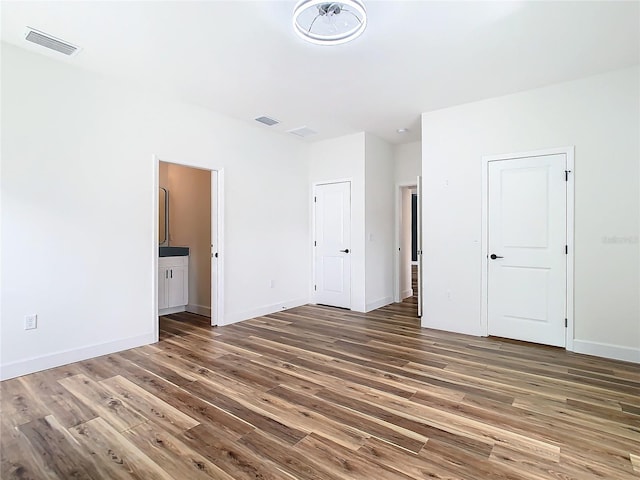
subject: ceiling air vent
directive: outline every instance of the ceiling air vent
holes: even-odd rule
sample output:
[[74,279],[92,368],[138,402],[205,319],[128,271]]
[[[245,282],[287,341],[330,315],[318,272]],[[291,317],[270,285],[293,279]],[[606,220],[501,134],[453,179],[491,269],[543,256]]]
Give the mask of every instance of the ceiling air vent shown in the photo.
[[290,130],[287,132],[303,138],[306,137],[319,133],[305,126]]
[[80,48],[69,43],[56,38],[48,34],[34,29],[30,27],[27,27],[25,38],[28,41],[69,56],[77,54]]
[[276,125],[280,123],[279,121],[270,117],[265,116],[262,116],[255,118],[255,120],[265,125],[270,126]]

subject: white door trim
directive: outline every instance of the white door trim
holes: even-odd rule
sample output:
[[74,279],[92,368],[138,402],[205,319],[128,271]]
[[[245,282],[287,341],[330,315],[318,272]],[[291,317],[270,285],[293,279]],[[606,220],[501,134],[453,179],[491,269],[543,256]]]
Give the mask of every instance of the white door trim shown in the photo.
[[[153,280],[152,303],[152,329],[155,343],[159,338],[158,303],[158,244],[159,216],[157,194],[159,187],[159,163],[162,161],[213,172],[217,172],[217,185],[211,184],[211,189],[216,191],[217,199],[217,213],[212,208],[212,226],[216,224],[216,231],[212,233],[212,243],[218,244],[218,254],[217,269],[213,268],[214,262],[212,262],[211,277],[212,292],[211,325],[224,325],[224,227],[224,169],[205,167],[198,164],[164,159],[153,153],[152,158],[154,174],[153,179],[153,186],[151,198],[153,207],[152,252],[152,276]],[[217,292],[214,297],[213,285],[217,285]]]
[[[312,278],[309,287],[309,296],[311,304],[317,304],[314,287],[316,279],[316,252],[314,242],[315,237],[316,239],[316,210],[314,204],[314,198],[316,195],[316,190],[318,186],[349,182],[350,186],[350,194],[353,195],[353,178],[349,177],[347,178],[337,179],[314,182],[312,184],[310,199],[311,218],[311,264],[312,262],[311,271]],[[352,233],[353,231],[353,208],[351,202],[350,221],[350,227]],[[351,268],[350,288],[352,292],[353,271]],[[351,295],[351,305],[353,305],[353,299]]]
[[503,160],[564,154],[566,157],[568,176],[566,195],[566,240],[568,247],[568,252],[566,256],[566,316],[567,320],[566,337],[566,350],[574,352],[574,193],[575,189],[574,174],[574,158],[575,146],[568,146],[534,151],[495,155],[482,156],[482,187],[481,274],[481,331],[484,336],[488,336],[488,172],[489,162]]
[[402,200],[403,190],[407,188],[417,188],[416,182],[396,183],[395,208],[395,225],[395,255],[394,284],[394,302],[398,303],[402,301],[401,296],[401,286],[400,269],[402,255],[400,250],[401,246],[400,242],[401,238],[402,224]]

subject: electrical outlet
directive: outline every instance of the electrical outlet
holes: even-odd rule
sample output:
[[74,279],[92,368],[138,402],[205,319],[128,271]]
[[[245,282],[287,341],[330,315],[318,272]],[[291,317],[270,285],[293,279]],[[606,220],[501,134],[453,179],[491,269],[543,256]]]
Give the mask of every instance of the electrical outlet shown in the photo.
[[270,280],[269,286],[271,287],[269,288],[273,288],[271,289],[275,288],[275,280]]
[[24,319],[24,326],[25,330],[36,329],[37,327],[37,316],[38,315],[35,314],[31,315],[26,315]]

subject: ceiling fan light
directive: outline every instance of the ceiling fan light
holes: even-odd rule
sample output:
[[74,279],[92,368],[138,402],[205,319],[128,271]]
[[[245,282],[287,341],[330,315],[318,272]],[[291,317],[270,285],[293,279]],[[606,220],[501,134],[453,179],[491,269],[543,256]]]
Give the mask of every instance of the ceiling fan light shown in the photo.
[[293,16],[293,28],[297,35],[309,42],[320,45],[335,45],[344,43],[354,40],[365,30],[367,23],[366,10],[361,0],[342,0],[334,2],[323,0],[301,0],[294,9]]

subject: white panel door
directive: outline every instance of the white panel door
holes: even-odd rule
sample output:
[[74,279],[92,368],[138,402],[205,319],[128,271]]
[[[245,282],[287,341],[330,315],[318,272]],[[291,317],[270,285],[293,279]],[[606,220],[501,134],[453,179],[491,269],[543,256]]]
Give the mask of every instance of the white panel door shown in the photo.
[[560,154],[505,160],[488,162],[488,334],[497,336],[556,346],[565,346],[566,290],[566,181],[565,177],[566,155]]
[[314,201],[315,209],[315,237],[314,241],[315,259],[315,303],[345,308],[351,308],[351,261],[350,257],[351,227],[351,212],[350,181],[330,184],[318,185],[315,189]]
[[422,272],[423,271],[422,244],[422,208],[421,204],[422,192],[422,176],[417,176],[417,220],[416,224],[417,234],[417,260],[418,264],[417,273],[417,316],[422,318],[423,306]]

